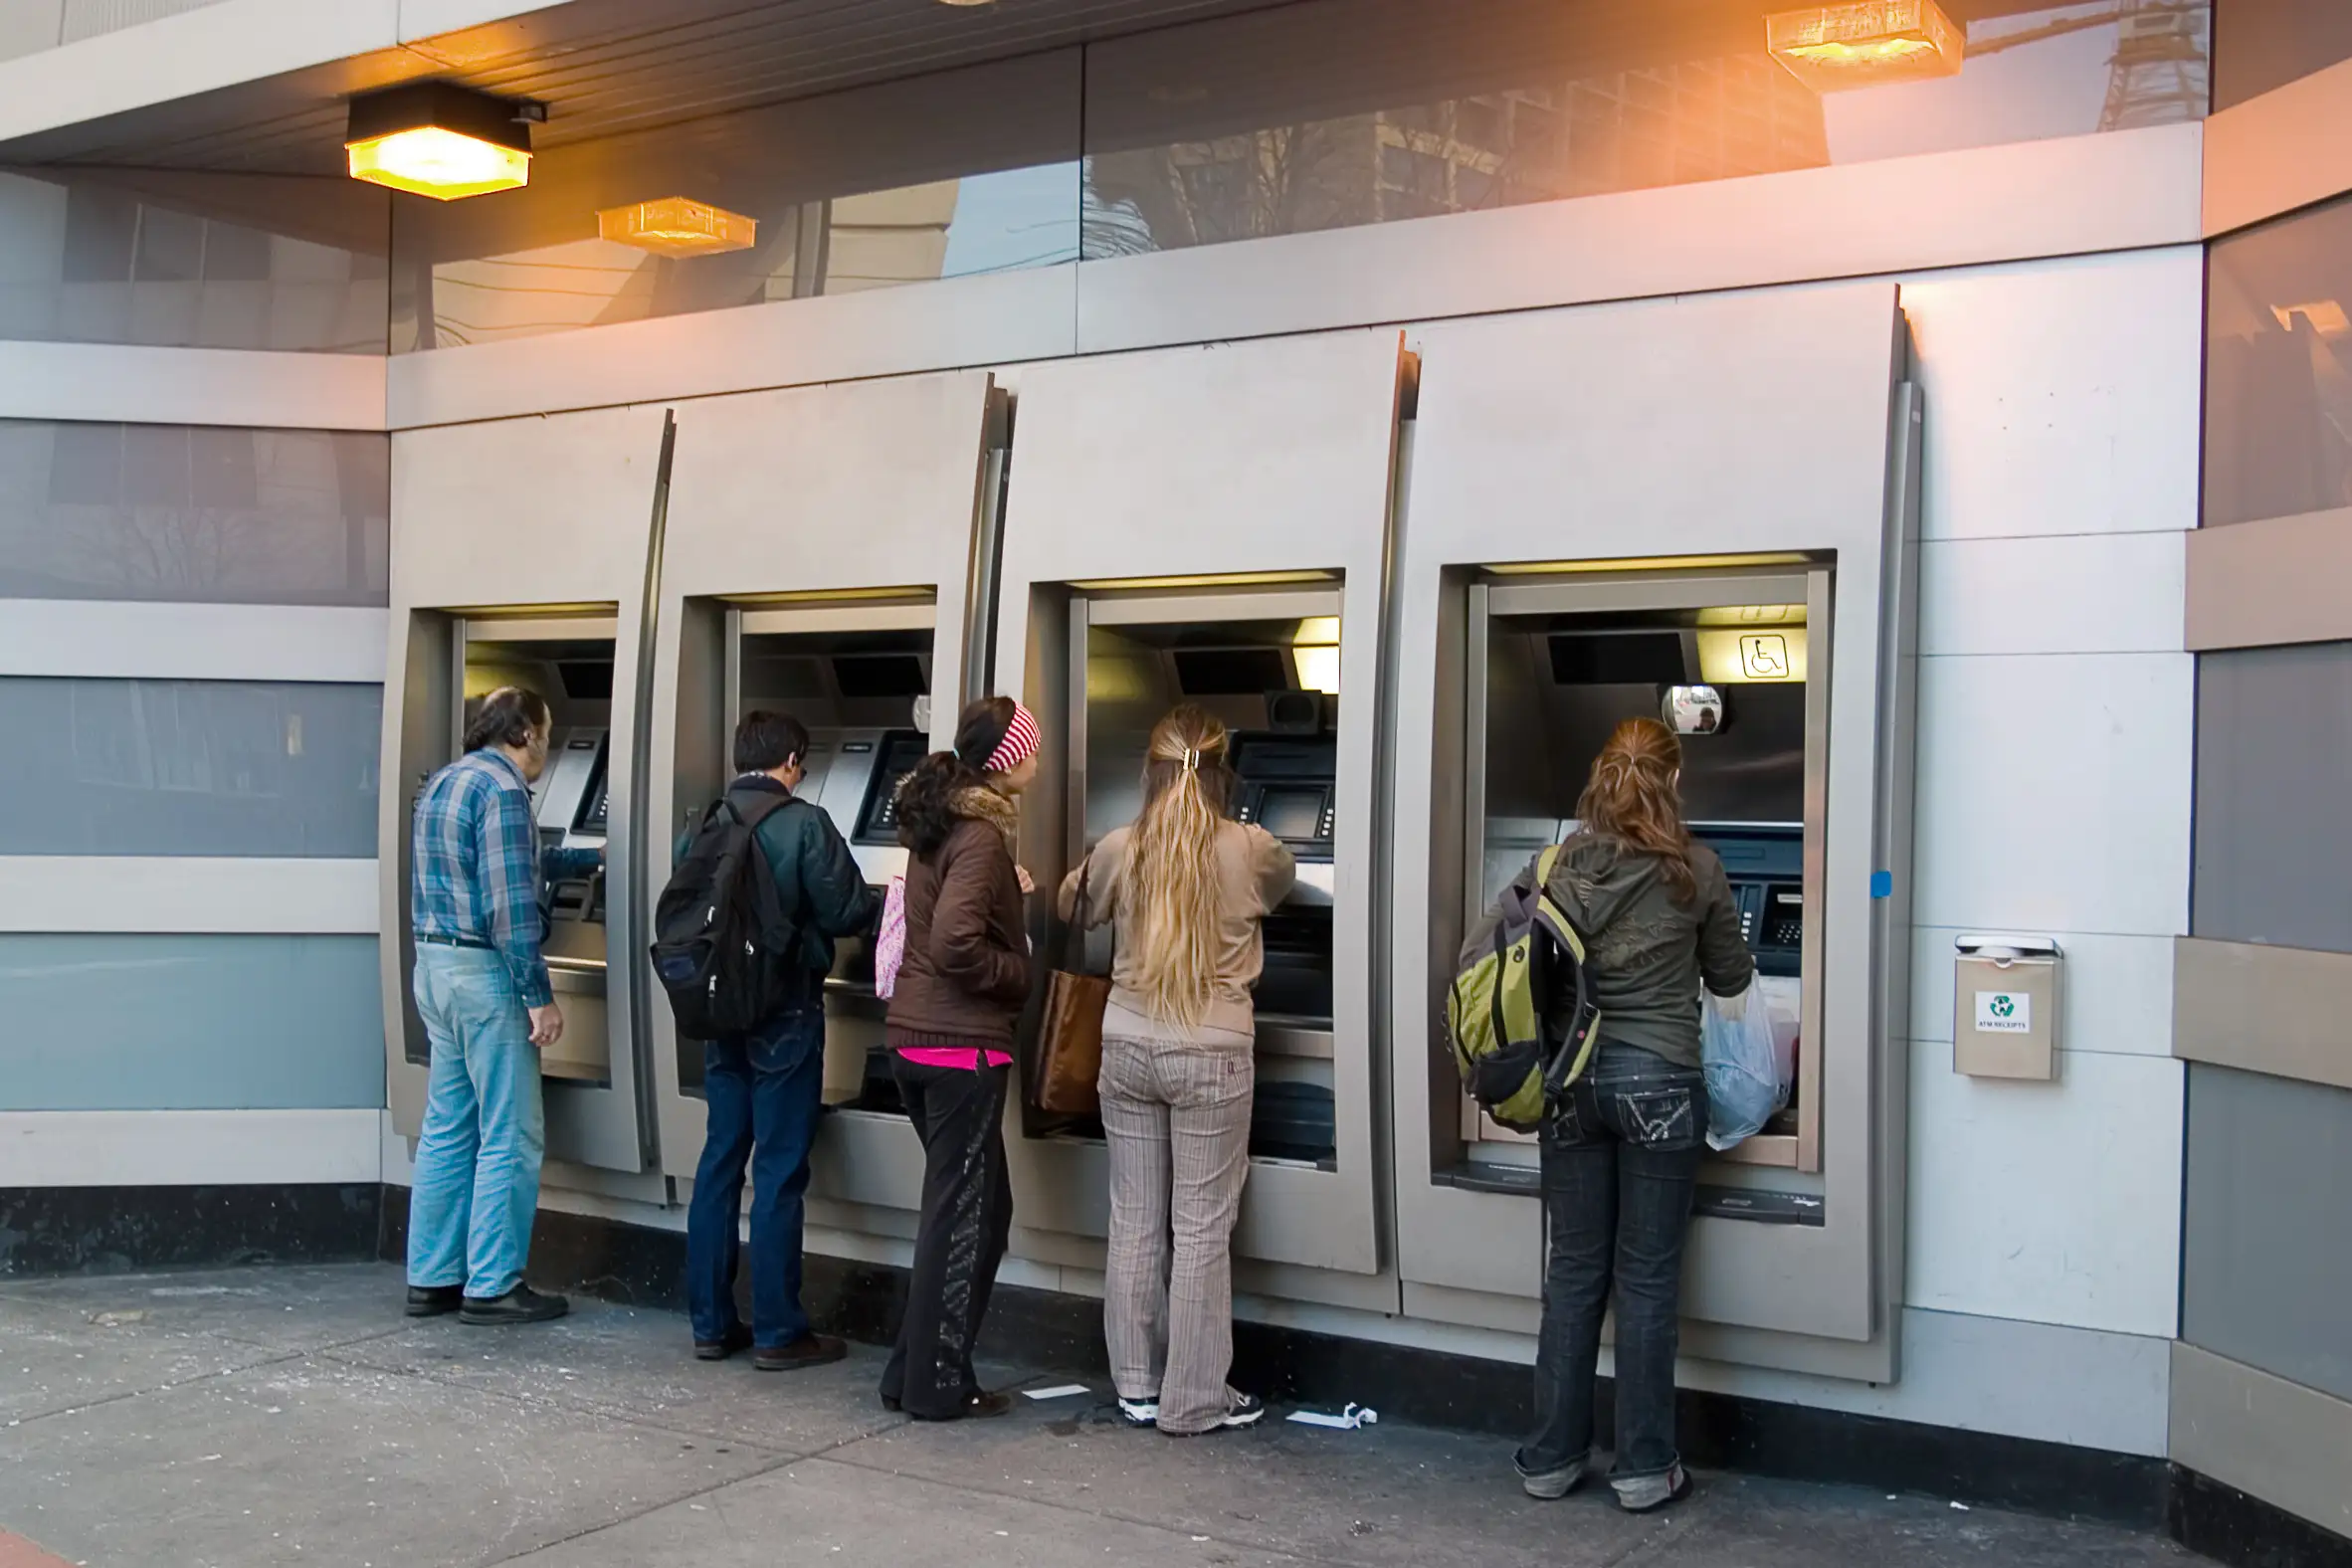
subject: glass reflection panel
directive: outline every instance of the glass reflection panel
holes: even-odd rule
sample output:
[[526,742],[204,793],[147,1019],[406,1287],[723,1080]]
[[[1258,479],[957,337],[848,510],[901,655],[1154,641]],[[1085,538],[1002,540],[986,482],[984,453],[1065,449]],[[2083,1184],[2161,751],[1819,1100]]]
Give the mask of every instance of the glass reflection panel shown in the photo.
[[0,420],[0,598],[71,599],[382,606],[388,598],[389,436],[377,434]]
[[1967,30],[1967,58],[1956,76],[1825,93],[1804,84],[1765,49],[1764,7],[1713,0],[1618,0],[1574,7],[1546,0],[1473,0],[1440,7],[1407,0],[1314,0],[1095,45],[1087,53],[1084,255],[1094,258],[2194,119],[2206,113],[2210,18],[2207,0],[2119,0],[2056,6],[1946,0],[1946,11]]
[[0,1111],[377,1107],[384,1102],[382,991],[376,937],[353,935],[191,935],[0,933],[0,1013],[10,1024],[0,1035]]
[[2352,506],[2352,198],[2346,198],[2227,238],[2210,246],[2204,522],[2210,526]]
[[365,685],[35,678],[0,678],[0,855],[368,858],[377,854],[378,753],[381,741],[381,687]]
[[457,203],[395,198],[393,331],[394,351],[499,341],[586,327],[1073,262],[1079,251],[1079,53],[1066,50],[591,141],[561,144],[559,120],[546,128],[528,187]]
[[2214,106],[2218,111],[2352,57],[2352,7],[2337,0],[2227,0],[2216,22],[2213,65]]
[[42,168],[0,172],[0,339],[382,354],[386,347],[388,193],[342,179],[119,169]]

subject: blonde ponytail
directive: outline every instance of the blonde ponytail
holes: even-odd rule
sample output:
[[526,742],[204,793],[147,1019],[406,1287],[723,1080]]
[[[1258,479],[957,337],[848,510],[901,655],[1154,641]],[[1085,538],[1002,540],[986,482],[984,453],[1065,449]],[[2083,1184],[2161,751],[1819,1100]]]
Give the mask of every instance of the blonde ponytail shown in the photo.
[[1225,725],[1195,704],[1177,706],[1153,728],[1147,750],[1144,807],[1129,836],[1118,933],[1130,956],[1135,984],[1151,1018],[1190,1030],[1199,1026],[1211,1008],[1217,953],[1219,888],[1217,835],[1232,787]]

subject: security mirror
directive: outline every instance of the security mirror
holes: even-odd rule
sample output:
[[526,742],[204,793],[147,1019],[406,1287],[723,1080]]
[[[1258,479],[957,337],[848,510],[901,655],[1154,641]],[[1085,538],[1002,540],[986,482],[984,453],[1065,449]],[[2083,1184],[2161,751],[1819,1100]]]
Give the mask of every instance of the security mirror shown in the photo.
[[1662,706],[1664,722],[1678,735],[1712,735],[1721,730],[1727,717],[1723,698],[1718,688],[1712,685],[1676,686],[1667,686]]

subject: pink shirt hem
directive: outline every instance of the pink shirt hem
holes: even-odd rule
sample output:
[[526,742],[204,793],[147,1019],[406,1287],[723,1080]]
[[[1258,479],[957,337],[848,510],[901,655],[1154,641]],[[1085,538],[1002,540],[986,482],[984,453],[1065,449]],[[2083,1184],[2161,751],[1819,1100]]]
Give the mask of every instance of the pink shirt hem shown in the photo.
[[[906,1047],[897,1049],[897,1055],[914,1064],[934,1067],[976,1070],[976,1051],[969,1048],[937,1047]],[[1009,1053],[989,1049],[986,1054],[989,1067],[1011,1066],[1013,1058]]]

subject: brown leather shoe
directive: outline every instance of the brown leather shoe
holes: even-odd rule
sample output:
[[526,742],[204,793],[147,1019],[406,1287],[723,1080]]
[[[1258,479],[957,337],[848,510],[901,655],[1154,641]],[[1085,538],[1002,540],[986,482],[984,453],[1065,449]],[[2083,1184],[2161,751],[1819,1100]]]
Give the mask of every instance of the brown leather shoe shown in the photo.
[[693,1353],[696,1359],[707,1361],[725,1360],[735,1353],[753,1346],[753,1338],[750,1328],[737,1323],[728,1329],[720,1340],[695,1340]]
[[811,1332],[782,1347],[756,1347],[753,1353],[753,1366],[759,1371],[793,1371],[841,1361],[847,1357],[847,1343],[840,1338]]

